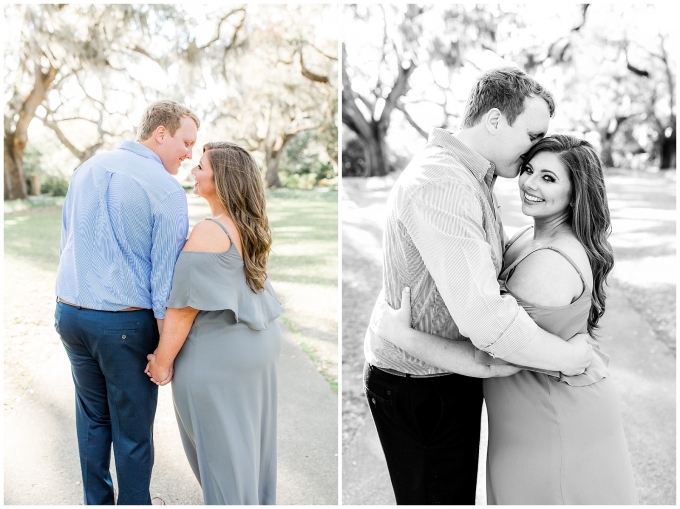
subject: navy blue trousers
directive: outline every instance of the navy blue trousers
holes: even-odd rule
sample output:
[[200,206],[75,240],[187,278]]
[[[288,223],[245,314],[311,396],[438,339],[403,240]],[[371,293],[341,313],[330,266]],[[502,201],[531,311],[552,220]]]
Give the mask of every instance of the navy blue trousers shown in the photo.
[[366,363],[364,373],[364,388],[385,456],[397,504],[402,505],[474,505],[478,464],[482,400],[482,380],[455,374],[429,378],[404,377],[386,373]]
[[89,505],[115,504],[110,470],[111,443],[114,450],[119,491],[118,504],[147,505],[151,503],[149,488],[154,457],[153,438],[153,423],[157,404],[158,388],[143,371],[147,363],[146,355],[155,351],[159,339],[157,323],[151,310],[112,312],[83,309],[57,302],[55,325],[70,360],[75,387],[77,435],[84,491],[84,504]]

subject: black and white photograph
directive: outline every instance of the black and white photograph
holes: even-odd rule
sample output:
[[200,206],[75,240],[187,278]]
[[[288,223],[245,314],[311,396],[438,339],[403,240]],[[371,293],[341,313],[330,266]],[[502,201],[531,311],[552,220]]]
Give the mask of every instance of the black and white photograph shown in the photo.
[[342,179],[341,184],[342,292],[342,503],[351,505],[428,504],[610,505],[675,504],[676,498],[676,32],[670,4],[545,4],[362,4],[342,6]]

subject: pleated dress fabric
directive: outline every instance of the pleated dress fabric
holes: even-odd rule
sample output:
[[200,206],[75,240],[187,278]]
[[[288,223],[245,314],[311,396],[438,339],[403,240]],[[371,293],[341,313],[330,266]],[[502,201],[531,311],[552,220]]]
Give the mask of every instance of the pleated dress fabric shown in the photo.
[[268,280],[262,293],[253,293],[246,283],[243,261],[233,242],[228,251],[220,253],[181,251],[176,265],[168,308],[183,308],[189,306],[200,310],[186,340],[175,361],[172,388],[175,411],[182,442],[190,465],[202,488],[205,504],[233,505],[276,504],[277,365],[282,338],[276,318],[284,311],[279,300]]
[[[616,387],[608,376],[608,357],[596,347],[594,360],[584,374],[574,377],[556,376],[525,370],[509,377],[484,379],[483,386],[489,421],[489,438],[487,464],[487,504],[516,504],[639,504],[632,468],[622,423],[620,403]],[[587,321],[591,305],[591,293],[574,261],[556,248],[549,248],[563,255],[577,270],[583,283],[584,290],[581,296],[569,305],[557,307],[536,306],[520,298],[508,289],[507,281],[516,267],[529,253],[516,261],[501,274],[501,292],[511,294],[541,328],[564,339],[587,331]]]

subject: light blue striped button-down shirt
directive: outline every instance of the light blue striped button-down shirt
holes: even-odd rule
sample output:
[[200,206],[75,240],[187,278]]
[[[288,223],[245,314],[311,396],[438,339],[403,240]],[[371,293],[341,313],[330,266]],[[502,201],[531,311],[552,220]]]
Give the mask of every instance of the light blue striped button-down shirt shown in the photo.
[[[413,159],[394,185],[388,201],[386,222],[383,239],[383,285],[386,301],[394,308],[400,307],[402,287],[410,286],[412,299],[412,325],[415,329],[454,340],[470,340],[478,348],[501,358],[526,345],[537,334],[537,326],[511,296],[501,296],[497,278],[502,270],[504,237],[500,216],[492,190],[495,179],[493,164],[466,146],[450,133],[441,129],[434,129],[424,150]],[[418,375],[432,375],[446,372],[411,355],[378,336],[369,329],[366,334],[364,349],[367,362],[380,368]]]
[[59,266],[56,283],[56,295],[68,302],[93,309],[116,311],[131,307],[152,309],[156,318],[164,318],[166,303],[169,297],[175,263],[188,235],[188,212],[186,194],[177,180],[166,171],[159,156],[139,143],[124,141],[118,149],[97,155],[83,163],[73,174],[63,208]]

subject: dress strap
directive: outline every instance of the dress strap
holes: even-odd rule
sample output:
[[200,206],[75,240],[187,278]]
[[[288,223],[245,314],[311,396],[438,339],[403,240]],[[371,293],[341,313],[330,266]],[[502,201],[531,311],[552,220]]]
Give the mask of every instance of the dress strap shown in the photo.
[[212,218],[205,218],[208,220],[212,221],[217,224],[219,225],[219,226],[227,235],[228,236],[231,243],[234,244],[233,240],[230,235],[228,231],[224,225],[218,221]]
[[540,250],[548,249],[553,251],[559,254],[569,262],[577,272],[583,284],[584,288],[589,288],[586,282],[582,273],[575,262],[565,253],[559,249],[555,247],[551,246],[545,246],[543,247],[539,247],[531,251],[514,262],[511,267],[507,274],[505,279],[506,283],[512,275],[517,266],[530,255]]

